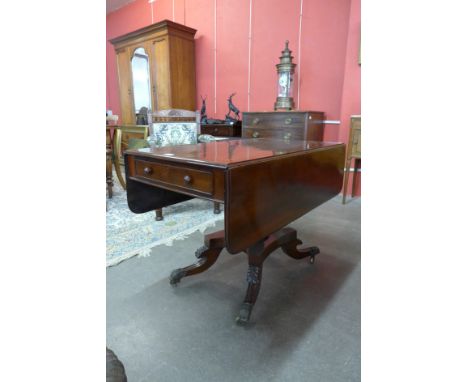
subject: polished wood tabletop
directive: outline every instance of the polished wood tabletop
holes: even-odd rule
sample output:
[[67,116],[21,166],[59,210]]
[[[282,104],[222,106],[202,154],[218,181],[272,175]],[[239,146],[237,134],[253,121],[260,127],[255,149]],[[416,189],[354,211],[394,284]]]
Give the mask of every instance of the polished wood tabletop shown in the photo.
[[186,163],[202,163],[216,167],[229,167],[243,162],[275,157],[283,155],[312,150],[316,150],[336,146],[342,146],[342,144],[330,142],[312,141],[259,138],[260,139],[228,139],[190,145],[184,145],[148,148],[127,151],[127,154],[143,156],[168,160],[179,161]]

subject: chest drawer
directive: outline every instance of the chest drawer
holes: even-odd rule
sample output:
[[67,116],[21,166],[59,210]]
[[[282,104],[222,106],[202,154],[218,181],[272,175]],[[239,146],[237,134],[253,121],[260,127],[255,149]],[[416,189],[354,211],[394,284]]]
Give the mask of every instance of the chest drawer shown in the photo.
[[247,112],[243,113],[243,137],[256,137],[288,139],[311,140],[323,141],[323,129],[324,113],[315,111],[293,111],[285,112],[277,111],[275,112]]
[[306,124],[306,117],[305,113],[286,113],[277,112],[273,113],[243,113],[243,123],[244,127],[267,128],[272,127],[281,128],[296,127],[300,127],[304,128]]
[[206,125],[201,126],[201,133],[203,134],[207,134],[215,136],[220,136],[227,137],[234,136],[233,132],[231,127],[227,126]]
[[215,136],[224,137],[241,137],[241,130],[242,126],[240,122],[234,124],[215,124],[211,125],[207,124],[201,124],[201,134],[207,134]]
[[171,188],[173,186],[187,190],[209,195],[213,195],[213,175],[211,172],[207,171],[196,170],[188,167],[184,167],[175,165],[158,163],[137,159],[135,162],[135,176],[139,178],[149,180]]
[[304,127],[277,128],[273,126],[261,126],[259,127],[247,127],[243,128],[243,138],[273,138],[277,139],[294,140],[304,140]]
[[201,130],[202,134],[207,134],[215,136],[230,136],[231,134],[231,129],[227,126],[221,126],[211,125],[209,126],[202,126]]

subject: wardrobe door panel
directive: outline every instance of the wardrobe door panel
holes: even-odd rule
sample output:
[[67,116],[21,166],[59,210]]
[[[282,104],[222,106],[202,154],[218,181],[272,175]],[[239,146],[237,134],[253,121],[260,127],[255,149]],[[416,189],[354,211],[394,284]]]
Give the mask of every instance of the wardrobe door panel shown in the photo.
[[119,124],[135,124],[135,118],[133,100],[133,91],[129,50],[128,48],[123,48],[116,51],[117,59],[118,73],[120,93],[121,119],[120,117]]
[[194,43],[193,39],[189,39],[175,35],[169,36],[170,46],[171,79],[172,107],[174,108],[190,110],[194,111],[196,109],[195,66],[195,60]]
[[152,62],[151,68],[152,82],[155,87],[154,91],[156,95],[154,102],[155,106],[154,110],[160,110],[169,109],[173,107],[172,103],[170,67],[168,38],[165,36],[163,37],[154,39],[152,42],[151,58]]

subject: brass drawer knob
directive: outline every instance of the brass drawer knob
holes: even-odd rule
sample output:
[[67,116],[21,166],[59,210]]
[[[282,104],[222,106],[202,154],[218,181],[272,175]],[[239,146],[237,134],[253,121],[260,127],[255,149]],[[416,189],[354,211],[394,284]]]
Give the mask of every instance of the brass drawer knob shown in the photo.
[[214,133],[218,133],[218,128],[214,128]]
[[254,131],[252,135],[253,138],[257,138],[261,135],[256,131]]
[[284,135],[284,139],[286,140],[289,140],[291,137],[291,133],[287,133]]
[[187,175],[185,175],[183,179],[186,184],[189,184],[193,181],[192,180],[191,176]]
[[292,118],[286,118],[285,120],[285,124],[288,125],[292,123]]
[[153,172],[152,168],[149,167],[145,167],[143,171],[146,175],[151,175]]
[[253,124],[256,125],[260,122],[260,118],[254,118],[253,120]]

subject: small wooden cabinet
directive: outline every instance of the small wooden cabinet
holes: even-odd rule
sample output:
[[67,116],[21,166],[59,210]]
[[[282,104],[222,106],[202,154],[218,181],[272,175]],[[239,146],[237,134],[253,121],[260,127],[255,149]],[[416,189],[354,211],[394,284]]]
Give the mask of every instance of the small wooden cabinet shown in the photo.
[[117,59],[121,112],[120,124],[127,125],[133,125],[137,124],[132,72],[132,58],[137,49],[143,48],[148,58],[149,72],[149,88],[152,110],[179,109],[196,110],[195,58],[194,37],[196,30],[170,21],[165,20],[113,39],[109,41],[114,45]]
[[123,152],[128,148],[129,140],[132,138],[136,138],[142,140],[146,140],[148,136],[149,130],[148,126],[144,125],[128,125],[124,126],[114,125],[106,125],[106,143],[108,146],[112,146],[112,159],[114,163],[116,175],[120,183],[125,190],[126,186],[124,178],[121,169],[121,165],[123,165]]
[[346,159],[344,182],[343,189],[343,196],[342,203],[345,204],[346,200],[346,196],[350,172],[351,164],[353,158],[355,159],[354,166],[352,181],[352,191],[351,196],[354,197],[355,193],[355,184],[356,186],[355,178],[358,170],[361,166],[361,115],[352,115],[351,118],[350,131],[347,150]]
[[234,124],[201,124],[201,134],[207,134],[220,137],[241,137],[242,124],[240,121]]
[[324,123],[324,113],[315,111],[279,111],[275,112],[243,112],[243,119],[242,137],[251,138],[273,138],[297,140],[308,140],[323,141]]

